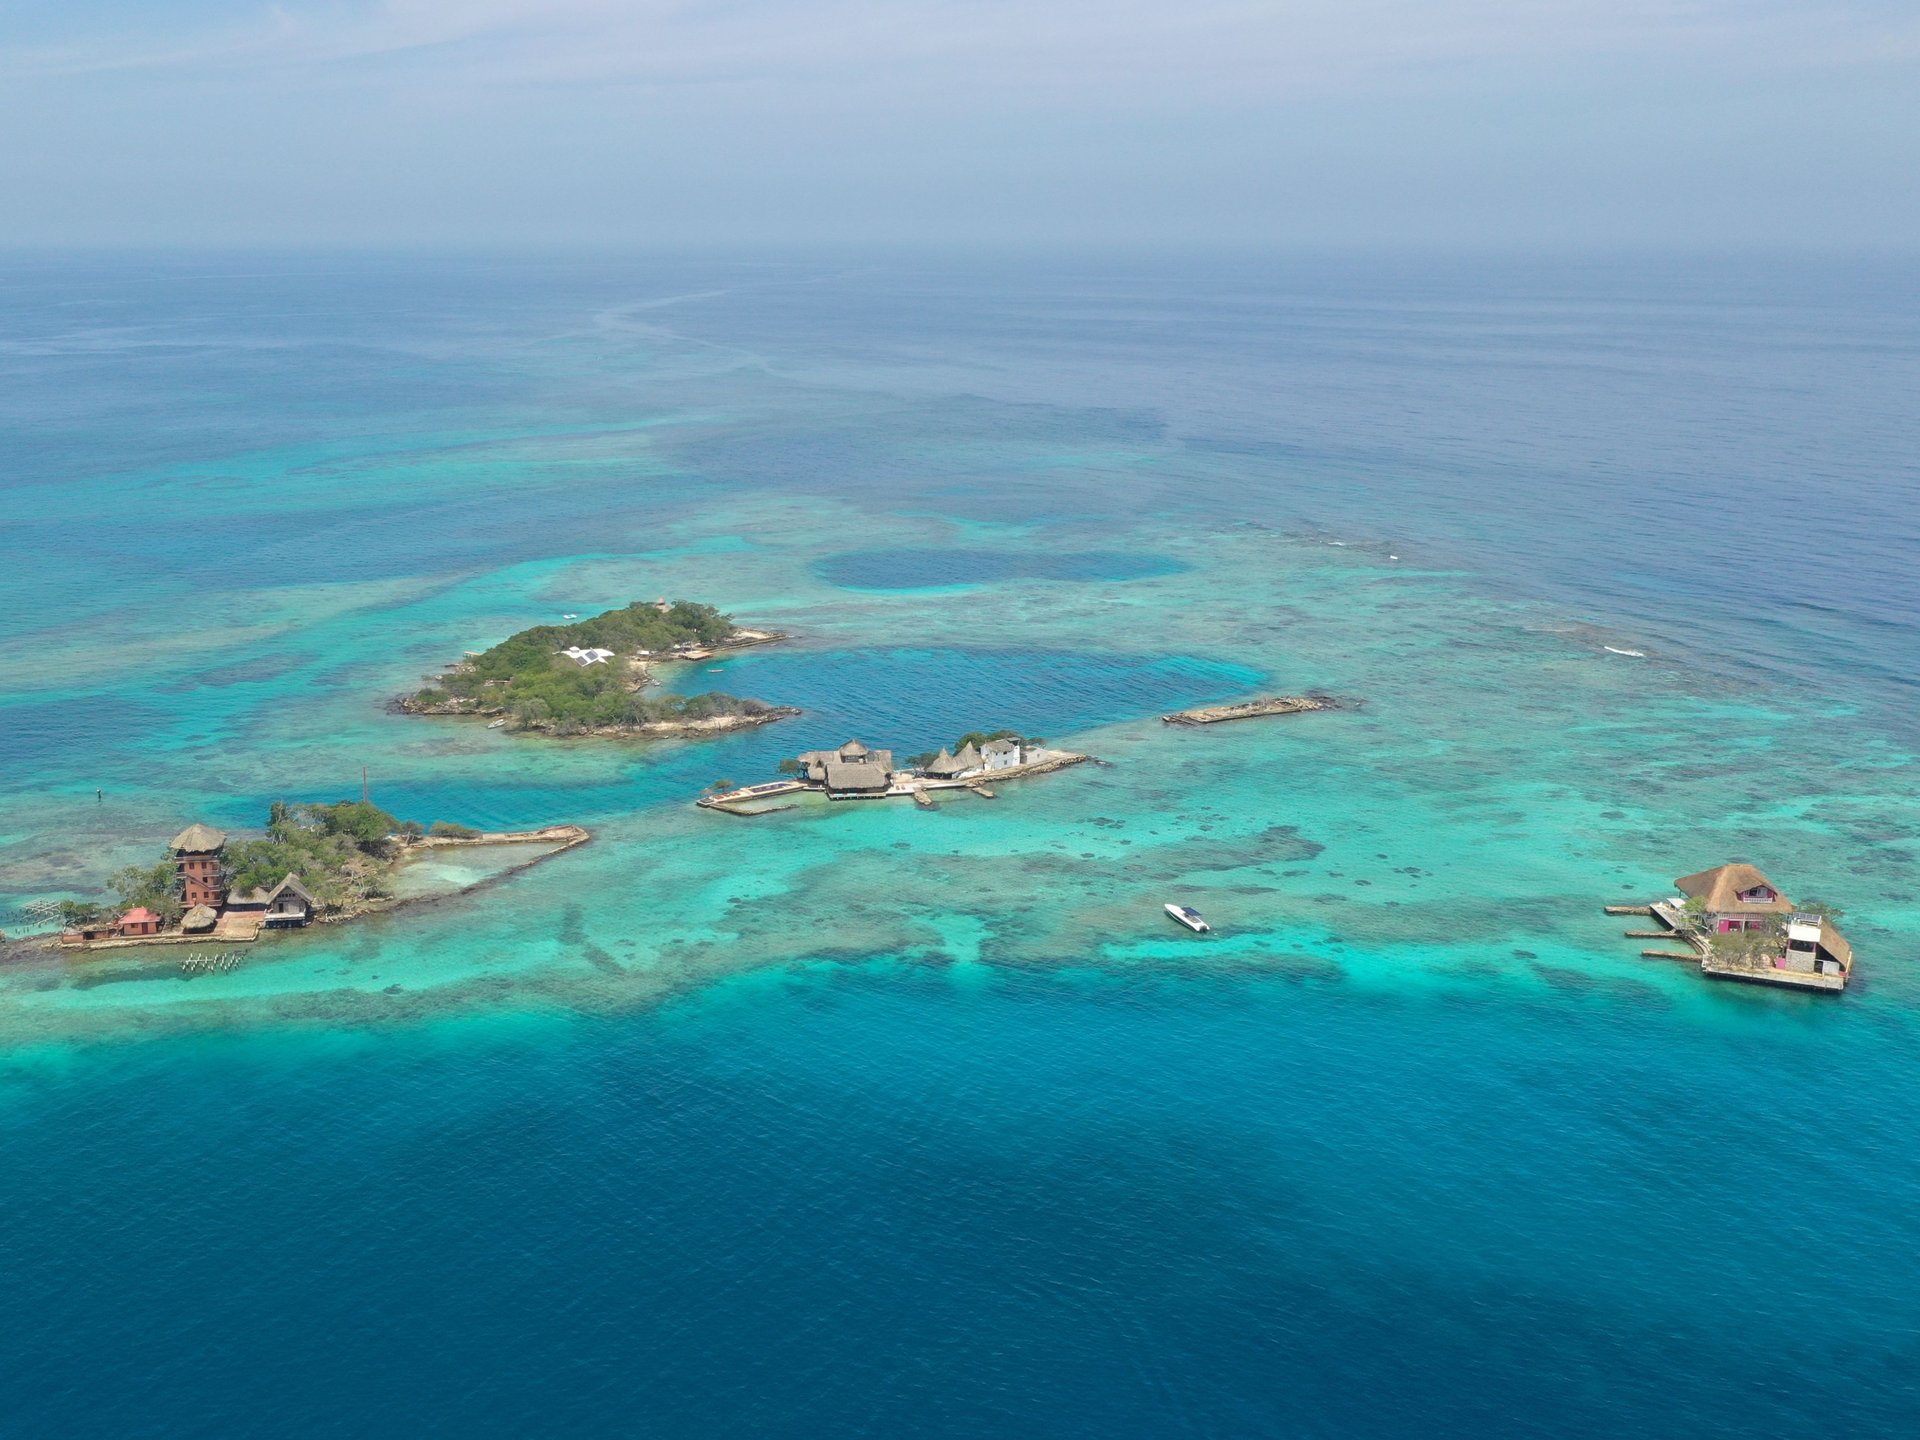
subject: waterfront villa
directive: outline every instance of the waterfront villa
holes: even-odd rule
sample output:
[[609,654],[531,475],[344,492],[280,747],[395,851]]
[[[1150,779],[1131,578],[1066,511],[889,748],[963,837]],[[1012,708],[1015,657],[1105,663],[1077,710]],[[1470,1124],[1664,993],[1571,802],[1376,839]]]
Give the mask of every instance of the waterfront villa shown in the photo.
[[988,742],[979,749],[980,768],[990,772],[1012,768],[1022,763],[1024,742],[1012,739],[1002,739]]
[[297,928],[310,923],[317,904],[297,875],[289,873],[276,886],[258,888],[247,894],[231,897],[225,914],[241,917],[257,916],[261,925],[271,928]]
[[1684,897],[1700,900],[1716,934],[1740,930],[1765,928],[1771,918],[1791,913],[1793,906],[1758,868],[1750,864],[1734,863],[1677,879],[1675,885]]
[[898,787],[922,781],[958,783],[1035,764],[1056,754],[1022,739],[1008,738],[977,744],[970,740],[956,753],[944,747],[922,768],[895,771],[893,751],[871,749],[855,738],[833,751],[805,751],[796,758],[798,770],[806,782],[823,788],[829,795],[852,796],[907,792]]
[[893,778],[893,755],[891,750],[873,750],[853,738],[834,751],[807,751],[797,757],[807,779],[822,786],[830,793],[883,793],[890,788]]
[[907,798],[926,809],[935,808],[934,794],[967,791],[986,799],[995,799],[995,791],[983,782],[989,778],[1015,779],[1058,770],[1090,760],[1090,756],[1046,748],[1038,742],[1017,738],[980,743],[968,736],[956,754],[950,747],[897,768],[893,751],[872,748],[855,738],[832,750],[807,751],[780,763],[781,779],[735,789],[722,781],[695,802],[703,807],[742,816],[771,812],[740,807],[810,790],[823,793],[829,800]]
[[[1802,912],[1762,871],[1748,863],[1730,863],[1675,880],[1679,895],[1643,908],[1672,932],[1690,942],[1704,975],[1830,992],[1842,991],[1850,977],[1853,960],[1852,948],[1830,916],[1811,910]],[[1662,950],[1642,952],[1656,958],[1690,958],[1685,954]],[[1747,931],[1777,938],[1777,943],[1747,941]]]

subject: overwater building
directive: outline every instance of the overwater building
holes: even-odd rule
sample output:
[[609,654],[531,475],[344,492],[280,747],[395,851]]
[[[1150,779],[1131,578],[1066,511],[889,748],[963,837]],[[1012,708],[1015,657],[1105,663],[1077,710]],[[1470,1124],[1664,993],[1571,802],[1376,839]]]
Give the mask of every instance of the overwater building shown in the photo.
[[824,786],[829,792],[858,793],[884,792],[892,785],[893,755],[891,750],[873,750],[854,738],[835,750],[802,752],[797,758],[808,780]]

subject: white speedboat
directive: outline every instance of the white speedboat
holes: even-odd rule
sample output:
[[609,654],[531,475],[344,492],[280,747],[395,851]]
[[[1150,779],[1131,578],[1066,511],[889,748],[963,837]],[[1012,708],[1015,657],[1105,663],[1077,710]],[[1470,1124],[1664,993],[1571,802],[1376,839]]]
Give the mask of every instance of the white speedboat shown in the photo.
[[1189,929],[1198,933],[1209,933],[1211,927],[1198,911],[1188,906],[1171,903],[1165,903],[1164,908],[1166,913],[1176,921]]
[[490,729],[495,729],[502,728],[509,723],[508,717],[501,717],[490,722],[486,728]]

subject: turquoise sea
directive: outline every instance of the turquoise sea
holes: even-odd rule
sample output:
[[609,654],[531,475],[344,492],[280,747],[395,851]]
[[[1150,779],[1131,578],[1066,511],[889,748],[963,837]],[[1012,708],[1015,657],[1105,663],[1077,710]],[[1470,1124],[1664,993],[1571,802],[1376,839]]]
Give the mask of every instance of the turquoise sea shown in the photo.
[[[232,972],[191,976],[138,958],[16,959],[0,968],[0,1433],[25,1436],[1900,1436],[1920,1433],[1920,567],[1920,266],[1891,260],[833,256],[523,259],[227,254],[0,261],[0,929],[20,931],[32,900],[89,894],[194,818],[243,829],[276,800],[372,795],[399,815],[502,827],[575,820],[594,843],[467,896],[257,946]],[[446,660],[532,624],[660,594],[702,599],[798,638],[690,678],[808,714],[717,743],[554,742],[386,713],[382,702]],[[1839,1000],[1724,985],[1649,959],[1600,910],[1732,857],[1845,909],[1858,978]],[[814,805],[746,821],[694,810],[697,791],[852,735],[908,753],[1004,723],[1108,761],[939,807]],[[1355,711],[1193,731],[1158,723],[1175,706],[1311,687],[1365,700]],[[1216,922],[1206,940],[1173,930],[1158,906],[1179,896]]]

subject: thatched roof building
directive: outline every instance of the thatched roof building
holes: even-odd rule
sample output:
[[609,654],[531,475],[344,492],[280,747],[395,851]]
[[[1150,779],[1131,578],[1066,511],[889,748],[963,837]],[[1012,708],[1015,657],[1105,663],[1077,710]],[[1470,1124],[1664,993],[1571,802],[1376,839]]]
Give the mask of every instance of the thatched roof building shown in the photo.
[[964,773],[965,767],[947,748],[943,747],[935,759],[925,767],[925,774],[933,778],[950,779]]
[[1792,913],[1793,905],[1756,866],[1744,863],[1730,863],[1675,880],[1676,887],[1687,897],[1700,899],[1709,914],[1755,916]]
[[845,743],[836,750],[804,752],[797,758],[804,767],[807,778],[831,791],[861,792],[886,790],[890,785],[894,766],[892,751],[871,749],[856,739]]
[[199,854],[217,852],[224,846],[227,838],[226,833],[202,823],[195,823],[176,835],[171,843],[171,849],[178,854]]

